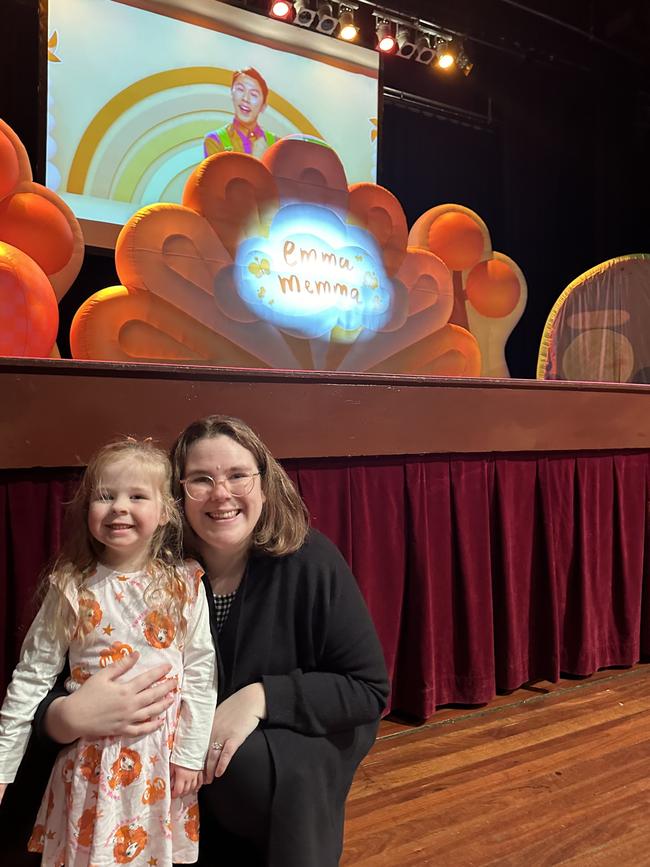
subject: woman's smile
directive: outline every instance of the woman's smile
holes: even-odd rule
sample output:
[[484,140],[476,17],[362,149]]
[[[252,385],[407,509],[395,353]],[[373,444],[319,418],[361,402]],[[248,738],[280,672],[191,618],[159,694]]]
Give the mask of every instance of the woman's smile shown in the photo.
[[236,517],[241,513],[241,509],[232,509],[225,511],[213,511],[205,513],[213,520],[218,521],[223,521],[230,520]]

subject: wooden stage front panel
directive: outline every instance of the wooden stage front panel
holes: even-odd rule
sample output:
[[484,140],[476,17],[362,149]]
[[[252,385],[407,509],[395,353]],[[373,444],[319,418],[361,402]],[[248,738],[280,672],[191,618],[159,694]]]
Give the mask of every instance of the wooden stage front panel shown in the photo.
[[150,436],[167,446],[191,420],[216,412],[242,417],[263,437],[275,455],[282,458],[530,451],[633,449],[650,447],[650,387],[642,385],[441,378],[238,369],[31,359],[6,359],[0,363],[0,468],[83,465],[97,446],[119,435]]

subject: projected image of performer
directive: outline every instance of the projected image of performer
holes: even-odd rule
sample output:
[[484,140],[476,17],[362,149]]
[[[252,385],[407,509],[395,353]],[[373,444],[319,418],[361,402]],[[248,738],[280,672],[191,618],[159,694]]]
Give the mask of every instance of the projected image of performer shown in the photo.
[[259,123],[259,117],[266,107],[268,95],[268,86],[262,76],[253,66],[234,72],[231,88],[234,116],[232,122],[208,134],[204,140],[204,157],[226,151],[232,151],[250,154],[259,158],[268,147],[280,137],[262,129]]

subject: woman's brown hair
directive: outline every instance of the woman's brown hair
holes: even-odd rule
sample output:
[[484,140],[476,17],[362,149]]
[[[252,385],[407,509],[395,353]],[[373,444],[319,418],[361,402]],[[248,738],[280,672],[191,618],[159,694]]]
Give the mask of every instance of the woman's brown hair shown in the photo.
[[253,533],[252,546],[254,551],[275,556],[282,556],[298,550],[303,544],[309,528],[309,516],[306,506],[285,471],[274,458],[267,447],[252,429],[239,419],[224,415],[212,415],[191,423],[179,437],[171,450],[172,475],[172,489],[175,497],[182,501],[184,494],[181,484],[190,447],[199,440],[221,436],[227,436],[249,451],[253,455],[260,474],[261,485],[265,498],[260,517]]

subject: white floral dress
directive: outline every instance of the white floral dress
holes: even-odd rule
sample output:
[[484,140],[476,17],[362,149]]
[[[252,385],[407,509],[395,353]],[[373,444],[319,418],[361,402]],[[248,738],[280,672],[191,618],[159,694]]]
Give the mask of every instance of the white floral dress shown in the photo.
[[71,675],[67,685],[73,690],[92,674],[137,649],[141,657],[129,676],[167,661],[173,667],[168,676],[180,678],[172,706],[166,711],[164,725],[152,734],[137,738],[112,737],[80,740],[63,749],[55,762],[29,845],[31,851],[43,852],[43,867],[107,867],[117,864],[168,867],[173,863],[194,863],[198,857],[199,820],[196,794],[174,799],[170,798],[170,763],[199,770],[205,760],[216,699],[215,654],[210,634],[207,601],[201,581],[202,570],[194,561],[187,561],[185,578],[189,583],[191,600],[185,611],[188,625],[183,647],[177,643],[173,624],[164,611],[147,609],[143,600],[149,578],[145,572],[121,574],[100,565],[79,591],[76,602],[85,641],[72,640],[69,650]]

